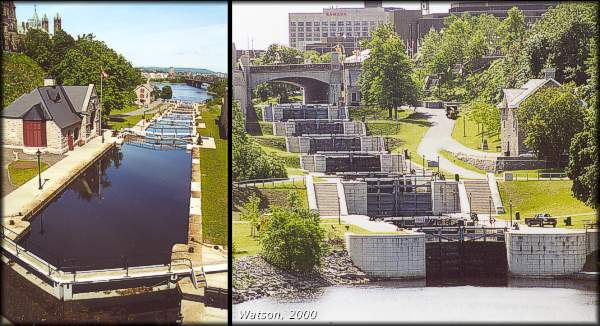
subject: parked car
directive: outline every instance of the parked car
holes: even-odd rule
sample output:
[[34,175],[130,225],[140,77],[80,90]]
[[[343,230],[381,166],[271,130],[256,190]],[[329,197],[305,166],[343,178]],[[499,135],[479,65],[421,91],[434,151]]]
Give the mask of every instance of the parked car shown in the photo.
[[552,225],[552,227],[556,227],[557,223],[557,219],[551,216],[550,214],[546,213],[540,213],[531,218],[525,218],[525,224],[531,227],[532,226],[538,226],[543,227],[546,225]]

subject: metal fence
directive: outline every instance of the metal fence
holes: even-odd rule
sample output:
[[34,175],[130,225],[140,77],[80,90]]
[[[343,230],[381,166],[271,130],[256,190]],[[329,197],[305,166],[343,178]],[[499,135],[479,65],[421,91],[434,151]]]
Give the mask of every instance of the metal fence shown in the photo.
[[535,181],[568,180],[566,173],[544,172],[534,172],[530,173],[512,172],[504,172],[504,181]]
[[292,189],[305,188],[306,186],[304,177],[293,177],[291,178],[279,178],[263,179],[245,180],[237,182],[233,182],[233,187],[237,189],[254,187],[252,188],[275,189]]

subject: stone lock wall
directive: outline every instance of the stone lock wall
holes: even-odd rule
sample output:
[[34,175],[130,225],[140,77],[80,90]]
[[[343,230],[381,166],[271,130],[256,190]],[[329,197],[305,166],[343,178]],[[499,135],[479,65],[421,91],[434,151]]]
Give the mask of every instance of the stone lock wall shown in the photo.
[[286,123],[284,122],[274,122],[272,123],[273,129],[273,135],[276,136],[286,136]]
[[342,183],[344,190],[345,197],[348,214],[355,215],[367,215],[367,186],[366,182],[358,181],[346,181]]
[[459,195],[458,182],[456,181],[438,181],[432,181],[432,212],[434,215],[442,213],[451,213],[460,212],[461,210]]
[[414,232],[405,234],[372,234],[366,235],[346,234],[346,247],[353,263],[370,277],[387,278],[424,278],[426,274],[425,234]]
[[310,172],[317,172],[324,173],[326,170],[326,158],[322,155],[317,154],[313,155],[301,155],[300,160],[301,168]]
[[509,271],[512,275],[526,277],[554,277],[566,275],[581,271],[586,259],[587,239],[584,231],[565,230],[553,229],[542,234],[540,231],[511,231],[506,234],[506,246]]
[[16,119],[2,118],[2,144],[4,145],[19,146],[23,146],[23,121],[20,119]]

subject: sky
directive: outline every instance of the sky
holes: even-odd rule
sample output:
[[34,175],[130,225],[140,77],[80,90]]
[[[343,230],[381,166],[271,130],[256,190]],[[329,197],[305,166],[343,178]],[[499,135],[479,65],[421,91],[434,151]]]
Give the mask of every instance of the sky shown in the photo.
[[32,17],[35,3],[40,20],[46,14],[49,19],[49,30],[53,33],[53,18],[58,11],[62,21],[62,29],[77,39],[77,35],[93,33],[97,39],[102,41],[129,60],[135,67],[148,66],[198,68],[206,68],[216,72],[227,72],[228,58],[228,15],[226,2],[205,2],[201,3],[179,2],[147,2],[139,3],[117,2],[97,2],[93,3],[73,2],[21,2],[15,1],[18,24]]
[[[311,2],[262,3],[240,2],[233,2],[232,27],[232,36],[237,49],[246,49],[251,46],[254,49],[265,49],[271,44],[276,43],[285,45],[289,45],[288,32],[288,13],[301,12],[307,13],[314,12],[322,12],[323,8],[331,7],[348,8],[360,8],[364,7],[364,1],[346,2],[339,2],[335,1],[327,2]],[[383,1],[383,7],[398,7],[410,10],[420,9],[420,1]],[[430,1],[430,13],[435,13],[448,12],[450,6],[450,2],[442,2]]]

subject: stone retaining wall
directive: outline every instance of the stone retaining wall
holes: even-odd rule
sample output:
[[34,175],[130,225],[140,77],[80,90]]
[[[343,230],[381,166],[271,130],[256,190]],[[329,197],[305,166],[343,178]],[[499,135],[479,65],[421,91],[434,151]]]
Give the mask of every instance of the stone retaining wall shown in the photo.
[[587,242],[585,231],[563,230],[556,229],[543,234],[539,231],[511,231],[506,234],[506,246],[509,271],[512,275],[526,277],[552,277],[568,275],[581,271],[585,263]]
[[346,247],[353,263],[370,277],[385,278],[424,278],[426,274],[425,234],[415,232],[408,234],[367,234],[369,235],[346,234]]

